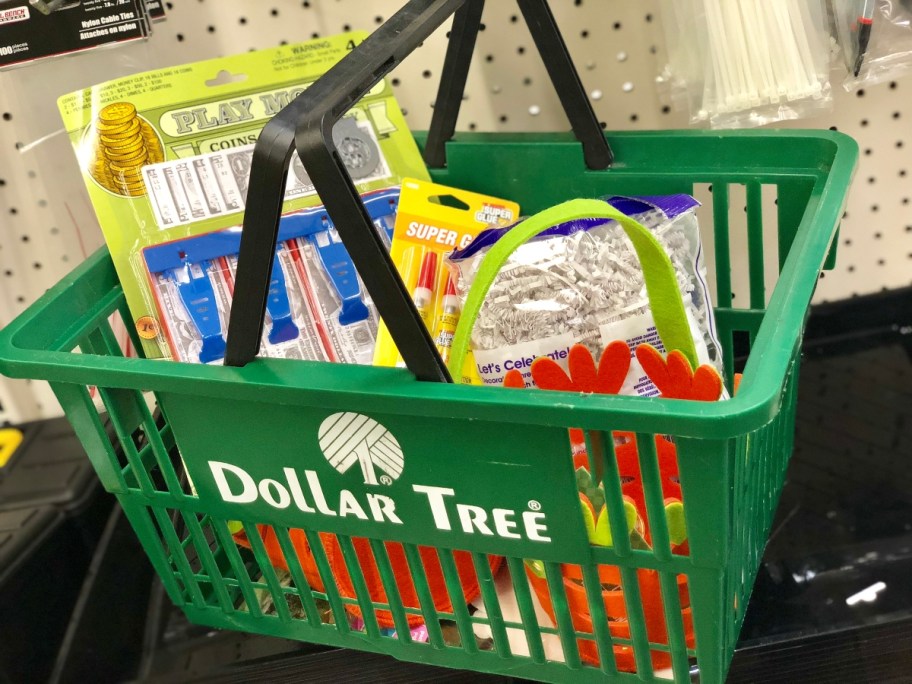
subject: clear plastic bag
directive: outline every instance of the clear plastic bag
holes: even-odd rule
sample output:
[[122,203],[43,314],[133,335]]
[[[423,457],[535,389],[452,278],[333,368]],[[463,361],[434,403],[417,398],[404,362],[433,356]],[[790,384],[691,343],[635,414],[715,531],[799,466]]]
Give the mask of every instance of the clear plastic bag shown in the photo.
[[[627,236],[616,222],[599,219],[566,222],[547,230],[515,250],[496,276],[472,329],[471,344],[479,375],[485,385],[501,385],[508,370],[519,370],[531,387],[531,362],[544,355],[566,367],[568,349],[575,344],[585,344],[597,359],[611,342],[623,339],[632,349],[645,341],[664,351],[653,320],[640,263]],[[700,363],[713,364],[722,374],[722,362],[705,274],[696,212],[697,202],[687,195],[646,198],[613,198],[607,201],[651,230],[669,254],[674,266]],[[497,229],[484,232],[466,249],[454,252],[447,260],[457,280],[456,287],[463,304],[486,253],[509,229]],[[658,392],[634,360],[621,394],[651,396]]]
[[842,86],[850,92],[863,87],[893,80],[912,72],[912,0],[869,0],[870,28],[869,39],[866,46],[858,44],[864,18],[860,3],[856,0],[831,0],[835,32],[847,73]]
[[663,0],[662,8],[669,53],[669,65],[662,79],[670,84],[671,98],[677,107],[688,109],[691,123],[716,128],[743,128],[811,116],[832,108],[832,94],[829,78],[830,44],[829,26],[824,0]]

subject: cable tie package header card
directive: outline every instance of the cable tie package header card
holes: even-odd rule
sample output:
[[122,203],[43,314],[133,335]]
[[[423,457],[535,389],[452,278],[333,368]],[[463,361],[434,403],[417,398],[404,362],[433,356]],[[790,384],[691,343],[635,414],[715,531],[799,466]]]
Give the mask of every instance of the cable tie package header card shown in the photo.
[[[65,95],[57,102],[76,154],[147,357],[171,357],[142,252],[149,247],[242,225],[254,147],[263,126],[368,35],[362,31],[317,40],[138,74]],[[332,138],[359,192],[364,193],[400,186],[403,177],[428,178],[427,170],[386,80],[379,83],[336,124]],[[321,203],[305,169],[295,153],[286,179],[284,213],[300,211]]]
[[146,3],[142,0],[27,0],[0,0],[0,69],[22,64],[46,57],[61,55],[111,44],[146,38],[150,34]]

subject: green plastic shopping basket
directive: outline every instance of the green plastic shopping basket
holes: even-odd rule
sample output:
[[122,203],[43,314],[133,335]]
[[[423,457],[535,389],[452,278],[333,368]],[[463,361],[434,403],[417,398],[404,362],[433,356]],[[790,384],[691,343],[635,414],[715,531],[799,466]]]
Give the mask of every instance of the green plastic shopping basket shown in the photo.
[[[792,447],[801,338],[816,282],[830,252],[857,158],[855,142],[830,131],[600,133],[543,1],[521,0],[521,6],[555,81],[571,73],[559,90],[591,167],[617,160],[609,169],[586,168],[579,142],[568,135],[468,134],[449,139],[482,4],[476,0],[413,0],[267,126],[282,154],[270,164],[265,133],[257,147],[235,304],[238,309],[242,278],[268,277],[269,239],[280,209],[274,191],[256,197],[253,188],[280,187],[295,132],[299,152],[369,288],[385,317],[398,305],[382,278],[364,269],[376,255],[356,241],[369,228],[352,185],[331,156],[331,125],[350,105],[458,8],[438,110],[425,150],[436,182],[515,199],[530,213],[572,197],[693,193],[697,184],[711,184],[718,335],[723,347],[727,384],[732,387],[736,338],[749,350],[739,393],[729,401],[711,403],[509,390],[417,380],[440,373],[439,362],[416,351],[408,358],[411,370],[257,359],[241,367],[193,365],[124,357],[111,330],[111,315],[132,320],[108,252],[98,251],[0,333],[0,371],[12,377],[48,379],[107,490],[116,495],[173,602],[195,623],[394,655],[400,659],[548,681],[688,681],[694,667],[704,683],[724,681],[775,509]],[[583,428],[591,458],[602,472],[615,547],[590,546],[582,521],[566,431]],[[632,549],[623,526],[623,504],[612,433],[635,432],[654,549]],[[676,445],[690,553],[671,554],[654,440],[669,435]],[[350,449],[356,462],[333,459],[325,437],[339,425],[358,423],[384,432],[395,453],[379,477],[361,476],[359,446]],[[730,187],[745,186],[750,293],[745,308],[733,307],[730,208]],[[562,565],[579,566],[591,622],[581,629],[562,582]],[[553,605],[554,623],[537,612],[523,561],[538,560]],[[609,615],[601,597],[600,565],[618,568],[625,616]],[[645,572],[656,581],[664,636],[657,640],[646,626]],[[462,560],[470,558],[485,611],[472,614],[465,604]],[[248,347],[260,324],[265,279],[248,293]],[[431,553],[451,604],[445,611],[433,599],[427,554]],[[390,560],[393,541],[408,565],[409,602]],[[771,294],[765,291],[764,258],[778,259],[779,279]],[[117,433],[111,442],[92,397],[95,386]],[[265,536],[285,555],[287,573],[276,570]],[[775,218],[763,213],[764,188],[776,192]],[[490,530],[465,523],[469,510],[488,516]],[[428,631],[426,643],[409,633],[417,616]],[[394,334],[402,347],[415,332],[404,324]],[[307,568],[296,551],[305,542],[312,554]],[[377,622],[381,613],[392,617],[395,633]],[[488,559],[506,557],[496,578]],[[692,623],[695,645],[685,637],[684,619]],[[504,605],[503,575],[515,606]],[[629,654],[633,666],[620,666],[619,651]],[[340,590],[340,562],[350,589]],[[162,411],[158,417],[149,409],[150,396]],[[365,548],[375,561],[364,567]],[[228,345],[240,325],[233,320]],[[475,629],[491,635],[479,643]],[[763,230],[772,217],[778,229]]]

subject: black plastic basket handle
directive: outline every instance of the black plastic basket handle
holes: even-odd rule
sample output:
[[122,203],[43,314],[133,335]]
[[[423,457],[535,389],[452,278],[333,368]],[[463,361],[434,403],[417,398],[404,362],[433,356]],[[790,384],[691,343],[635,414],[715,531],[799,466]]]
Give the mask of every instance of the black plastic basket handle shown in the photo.
[[[295,149],[408,368],[422,381],[453,382],[361,200],[353,182],[332,141],[333,126],[363,96],[436,30],[447,18],[456,13],[438,98],[442,113],[435,113],[438,161],[444,162],[443,147],[453,133],[484,0],[412,0],[267,123],[255,144],[227,341],[226,366],[243,366],[254,359],[259,350],[289,163]],[[518,0],[578,138],[582,141],[587,162],[593,168],[607,168],[612,156],[547,4],[547,0]],[[447,79],[448,74],[458,83],[458,97]]]

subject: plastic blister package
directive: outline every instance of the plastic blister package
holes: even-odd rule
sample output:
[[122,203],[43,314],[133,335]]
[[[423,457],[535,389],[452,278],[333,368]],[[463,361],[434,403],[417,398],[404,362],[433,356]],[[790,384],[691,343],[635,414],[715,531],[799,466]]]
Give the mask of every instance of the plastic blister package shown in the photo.
[[[349,256],[321,206],[286,216],[282,219],[267,300],[260,354],[274,358],[371,364],[380,318],[360,281]],[[233,296],[241,229],[234,228],[144,248],[142,254],[172,356],[183,362],[222,363],[225,354],[227,325]],[[379,233],[389,243],[398,204],[399,190],[391,189],[365,195],[364,201]]]
[[832,95],[829,77],[830,47],[829,24],[823,0],[664,0],[662,5],[669,55],[667,71],[660,80],[670,83],[672,102],[689,112],[691,123],[719,128],[743,128],[810,116],[832,107]]
[[834,28],[847,74],[842,85],[848,91],[896,79],[912,72],[912,0],[869,0],[865,3],[860,3],[856,0],[830,0]]
[[[547,230],[516,249],[496,276],[472,330],[471,343],[478,372],[485,385],[500,385],[508,371],[518,369],[531,387],[531,363],[537,357],[549,357],[566,367],[570,346],[583,343],[597,358],[608,344],[616,340],[625,340],[632,349],[645,341],[664,351],[652,317],[640,263],[626,235],[617,223],[598,218],[566,222]],[[685,310],[701,363],[710,363],[722,373],[722,361],[705,273],[695,210],[699,203],[687,194],[661,197],[611,198],[608,203],[652,230],[670,257],[686,304]],[[449,258],[463,302],[488,251],[510,228],[485,231],[466,249],[454,252]],[[620,393],[653,396],[658,392],[633,359],[631,372]]]
[[[152,273],[174,272],[152,289],[143,253],[148,248],[236,227],[246,207],[254,147],[265,124],[367,35],[363,32],[354,32],[309,42],[137,74],[65,95],[58,100],[68,139],[75,149],[84,182],[117,270],[146,358],[169,357],[176,346],[197,357],[202,348],[193,352],[165,335],[165,322],[158,319],[159,303],[173,303],[172,311],[190,312],[181,300],[181,292],[206,285],[183,269],[180,259]],[[428,173],[388,82],[380,81],[332,127],[333,142],[359,193],[369,193],[400,185],[404,177],[424,178]],[[278,251],[276,272],[290,288],[306,281],[320,288],[319,276],[302,277],[300,266],[312,248],[319,266],[311,272],[338,273],[326,260],[342,246],[327,231],[318,231],[326,237],[326,244],[295,242]],[[335,330],[340,345],[324,344],[332,361],[336,345],[344,352],[338,358],[359,364],[369,358],[364,330],[353,336],[357,321],[345,318],[356,301],[342,293],[338,305],[326,304],[327,338],[332,335],[335,309],[341,307],[343,329]],[[290,215],[321,203],[307,173],[296,155],[285,178],[283,213]],[[218,254],[224,263],[196,264],[214,286],[216,274],[224,279],[223,290],[232,288],[234,249]],[[265,346],[272,352],[288,358],[324,358],[314,351],[275,337]],[[353,266],[338,288],[329,288],[326,303],[335,292],[359,290]],[[227,324],[212,317],[192,326],[211,326],[213,336]],[[296,302],[290,301],[291,312],[281,314],[282,321],[294,317]],[[283,302],[269,300],[272,307],[283,307]],[[213,288],[213,302],[220,296]],[[359,316],[368,310],[361,304]],[[300,315],[297,326],[308,317]]]

